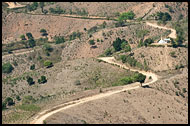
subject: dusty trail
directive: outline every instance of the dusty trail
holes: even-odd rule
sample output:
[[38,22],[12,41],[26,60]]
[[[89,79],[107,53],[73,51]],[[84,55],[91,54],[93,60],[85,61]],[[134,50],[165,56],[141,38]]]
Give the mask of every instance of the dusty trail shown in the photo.
[[6,3],[10,6],[7,8],[17,8],[26,6],[27,5],[22,5],[17,2],[4,2]]
[[167,36],[175,39],[176,39],[176,30],[174,29],[161,26],[159,26],[159,25],[148,22],[146,22],[147,25],[161,29],[171,30],[171,33]]
[[[122,88],[110,91],[108,91],[104,93],[102,93],[88,97],[77,100],[76,100],[66,103],[59,105],[51,109],[47,110],[44,111],[38,114],[31,123],[32,124],[43,124],[43,121],[48,117],[58,112],[69,108],[74,107],[80,104],[94,100],[109,96],[113,95],[114,94],[128,90],[130,90],[135,89],[140,87],[140,84],[138,83],[133,83],[133,84],[122,86],[121,86]],[[157,75],[151,72],[140,71],[135,69],[131,69],[129,70],[134,71],[138,71],[138,72],[143,74],[147,76],[147,77],[151,76],[152,77],[152,81],[147,83],[144,83],[143,86],[146,85],[148,85],[157,81],[158,79]],[[119,65],[121,68],[130,69],[127,67],[125,65],[115,62],[117,61],[113,58],[115,57],[101,57],[103,58],[98,58],[108,63],[113,64]]]

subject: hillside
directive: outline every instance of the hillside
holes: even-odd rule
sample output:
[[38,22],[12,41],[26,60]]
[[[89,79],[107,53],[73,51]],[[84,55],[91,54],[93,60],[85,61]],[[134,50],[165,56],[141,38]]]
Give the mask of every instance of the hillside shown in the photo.
[[[188,123],[188,34],[188,2],[15,2],[2,2],[2,106],[2,116],[3,124],[13,124],[17,123],[22,124],[36,123],[81,124],[89,123],[96,124],[106,123],[113,124],[165,124]],[[157,43],[163,38],[171,39],[165,44]]]

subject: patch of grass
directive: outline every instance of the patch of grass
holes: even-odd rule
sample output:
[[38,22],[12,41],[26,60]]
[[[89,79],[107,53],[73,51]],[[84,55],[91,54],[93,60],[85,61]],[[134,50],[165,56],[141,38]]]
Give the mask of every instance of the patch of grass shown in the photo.
[[33,112],[36,112],[40,111],[41,108],[38,106],[34,104],[23,104],[16,107],[16,108],[21,110]]

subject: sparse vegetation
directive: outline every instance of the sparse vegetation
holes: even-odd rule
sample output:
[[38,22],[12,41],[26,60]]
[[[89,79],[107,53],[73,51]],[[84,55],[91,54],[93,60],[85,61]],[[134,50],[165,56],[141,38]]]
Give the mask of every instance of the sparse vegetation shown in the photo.
[[54,40],[56,44],[64,43],[65,41],[64,36],[56,36],[55,35]]
[[176,58],[175,52],[173,50],[171,53],[170,51],[170,56]]
[[132,20],[135,16],[134,12],[132,11],[128,11],[130,12],[125,12],[121,14],[120,15],[118,19],[119,22],[125,21],[126,23],[126,20]]
[[29,85],[35,84],[34,83],[33,78],[29,76],[26,77],[26,78]]
[[95,44],[94,40],[89,40],[89,43],[90,45],[94,45]]
[[113,84],[113,86],[125,85],[128,84],[136,82],[144,83],[144,81],[146,78],[146,76],[140,73],[136,72],[133,74],[133,75],[125,77],[121,79],[116,83]]
[[15,103],[11,97],[7,97],[4,102],[4,104],[9,105],[7,106],[11,106],[15,104]]
[[42,83],[46,83],[47,81],[46,76],[42,76],[40,77],[42,78],[38,79],[38,83],[41,84]]
[[26,40],[25,35],[24,34],[20,36],[21,40]]
[[14,68],[9,62],[2,65],[2,73],[7,73],[7,74],[12,72],[12,71]]
[[36,100],[32,97],[34,96],[29,95],[27,96],[26,96],[22,99],[22,103],[23,105],[27,104],[31,104],[36,102]]
[[42,36],[47,36],[48,34],[46,30],[45,29],[41,29],[40,32]]
[[44,62],[44,66],[47,68],[49,68],[53,66],[53,63],[51,61],[47,60],[45,61]]
[[60,6],[56,6],[56,8],[49,8],[49,12],[53,14],[64,14],[65,12],[65,10],[63,8],[62,10]]
[[78,38],[79,38],[80,40],[81,36],[82,33],[78,31],[77,32],[73,32],[70,36],[69,35],[70,41],[75,39]]
[[172,19],[172,18],[169,13],[165,12],[166,13],[161,12],[157,12],[156,15],[156,20],[157,20],[161,21],[159,22],[165,24],[167,20],[168,21],[171,21]]
[[30,70],[34,70],[35,68],[35,64],[34,64],[30,66]]
[[81,85],[80,80],[77,80],[73,83],[76,85]]

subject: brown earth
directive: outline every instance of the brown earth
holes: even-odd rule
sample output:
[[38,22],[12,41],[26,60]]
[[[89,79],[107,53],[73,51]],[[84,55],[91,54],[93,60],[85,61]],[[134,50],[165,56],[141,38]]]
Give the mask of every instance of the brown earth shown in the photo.
[[[33,50],[27,49],[14,51],[14,53],[9,55],[4,55],[2,64],[6,62],[17,62],[17,66],[14,65],[14,71],[10,74],[2,74],[2,95],[3,93],[2,101],[7,97],[12,97],[17,104],[2,112],[3,118],[3,123],[29,123],[38,112],[22,111],[14,108],[22,102],[16,100],[15,96],[19,95],[21,99],[25,96],[32,95],[37,101],[36,105],[41,107],[41,111],[51,108],[64,102],[75,100],[82,97],[86,97],[90,95],[99,94],[99,88],[101,87],[103,91],[107,90],[115,82],[122,77],[132,73],[109,64],[97,61],[95,58],[104,53],[107,48],[111,47],[114,40],[118,37],[122,39],[131,40],[130,44],[133,49],[135,59],[143,64],[145,58],[150,69],[160,76],[160,80],[150,86],[152,88],[143,88],[135,89],[129,92],[122,92],[109,97],[85,103],[53,115],[46,120],[47,123],[165,123],[188,123],[187,119],[188,91],[188,67],[188,60],[187,56],[188,48],[180,47],[176,48],[166,47],[146,47],[136,48],[140,38],[137,37],[137,31],[142,30],[147,30],[151,32],[143,38],[154,38],[155,42],[159,40],[161,36],[167,36],[171,34],[164,29],[159,29],[149,26],[142,22],[130,22],[128,26],[115,28],[113,20],[105,20],[108,25],[105,29],[101,29],[92,34],[91,39],[84,28],[89,29],[98,24],[102,24],[104,20],[98,20],[71,18],[59,16],[43,15],[33,15],[21,13],[15,13],[4,9],[9,5],[5,5],[3,11],[2,15],[3,20],[2,25],[2,43],[10,43],[16,40],[20,40],[19,36],[30,31],[35,38],[40,38],[40,29],[45,28],[47,31],[49,40],[56,35],[68,35],[77,30],[83,33],[81,39],[77,39],[58,45],[51,44],[54,50],[49,57],[45,55],[41,45]],[[123,12],[133,10],[137,18],[145,15],[144,20],[152,14],[159,11],[168,12],[172,17],[172,21],[176,21],[181,13],[186,18],[188,14],[187,2],[176,3],[170,2],[165,3],[161,2],[134,2],[126,3],[118,2],[113,4],[112,2],[74,2],[56,3],[55,4],[44,6],[47,10],[51,7],[61,6],[68,12],[70,8],[74,11],[84,8],[88,11],[90,16],[95,16],[112,17],[117,12]],[[55,63],[52,68],[46,69],[43,66],[43,61],[49,59]],[[34,78],[35,85],[29,86],[24,78],[27,74]],[[46,84],[38,84],[37,81],[42,74],[46,76],[48,80]],[[94,38],[97,48],[91,48],[88,42]],[[175,13],[170,13],[165,6],[165,4],[171,5]],[[175,70],[176,65],[183,64],[185,68]],[[32,64],[36,64],[36,71],[29,70]],[[176,57],[171,57],[169,52],[175,52]],[[31,13],[41,13],[41,8]],[[172,22],[168,22],[167,27],[171,27]],[[76,85],[76,80],[80,81],[81,85]],[[25,5],[31,2],[19,3]],[[97,39],[102,40],[104,42],[97,42]],[[40,55],[43,60],[37,59]],[[24,115],[26,117],[19,116],[16,114]],[[187,92],[183,92],[184,88],[187,90]],[[97,81],[94,80],[98,77]]]

